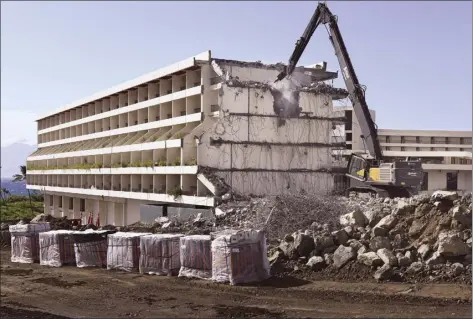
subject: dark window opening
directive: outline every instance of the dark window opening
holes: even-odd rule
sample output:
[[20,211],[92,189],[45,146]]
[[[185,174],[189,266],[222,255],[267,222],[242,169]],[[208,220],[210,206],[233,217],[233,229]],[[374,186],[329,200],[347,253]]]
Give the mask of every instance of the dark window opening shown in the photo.
[[450,191],[457,190],[458,184],[458,174],[455,172],[450,172],[449,174],[448,172],[446,176],[447,180],[447,190],[452,190]]
[[59,196],[59,206],[58,204],[59,208],[62,208],[62,196]]
[[345,115],[347,123],[346,121],[345,126],[345,130],[352,130],[352,122],[353,118],[352,115],[352,111],[345,111]]
[[351,150],[352,150],[352,144],[347,144],[346,147],[346,149]]
[[85,199],[80,199],[80,211],[84,212],[85,210]]
[[347,143],[348,141],[352,141],[352,133],[346,133],[346,139]]
[[69,198],[69,209],[73,209],[73,198]]

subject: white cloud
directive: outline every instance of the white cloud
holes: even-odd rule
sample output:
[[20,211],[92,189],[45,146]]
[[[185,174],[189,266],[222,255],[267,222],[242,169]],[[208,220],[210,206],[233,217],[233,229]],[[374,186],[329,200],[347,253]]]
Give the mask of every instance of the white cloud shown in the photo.
[[35,121],[37,117],[37,115],[33,113],[25,111],[20,111],[9,109],[5,109],[1,108],[1,146],[4,147],[16,142],[20,142],[33,145],[37,143],[37,125]]

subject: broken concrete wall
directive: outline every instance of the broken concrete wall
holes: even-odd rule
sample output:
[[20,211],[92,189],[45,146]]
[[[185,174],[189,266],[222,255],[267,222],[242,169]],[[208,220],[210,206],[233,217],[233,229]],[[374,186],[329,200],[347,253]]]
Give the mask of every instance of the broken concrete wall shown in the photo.
[[272,80],[279,73],[279,69],[236,66],[219,63],[223,71],[239,77],[240,80],[235,87],[235,82],[224,82],[218,90],[219,117],[214,125],[206,132],[202,134],[198,148],[198,165],[213,168],[216,174],[221,177],[236,191],[244,194],[271,195],[306,192],[311,193],[323,193],[331,191],[333,187],[333,177],[330,173],[331,165],[331,133],[333,113],[331,94],[319,94],[303,91],[299,92],[299,105],[303,112],[300,117],[282,119],[275,114],[273,97],[267,85],[254,80],[267,81]]

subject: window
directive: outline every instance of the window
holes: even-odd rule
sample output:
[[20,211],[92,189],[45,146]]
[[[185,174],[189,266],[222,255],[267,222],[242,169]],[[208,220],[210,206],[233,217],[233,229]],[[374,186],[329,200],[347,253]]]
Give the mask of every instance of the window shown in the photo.
[[416,143],[420,144],[418,143],[420,143],[420,138],[418,135],[416,138]]
[[347,142],[352,141],[352,133],[346,133],[346,140]]
[[69,209],[71,209],[72,211],[73,207],[73,198],[69,198]]
[[457,190],[458,184],[458,177],[457,172],[450,172],[446,174],[447,184],[447,190]]
[[85,211],[85,199],[80,199],[80,211],[83,212]]
[[49,199],[49,205],[52,206],[53,206],[53,200],[54,196],[52,195],[51,195],[49,197],[50,201]]
[[59,208],[62,208],[62,196],[59,196],[59,206],[58,204]]

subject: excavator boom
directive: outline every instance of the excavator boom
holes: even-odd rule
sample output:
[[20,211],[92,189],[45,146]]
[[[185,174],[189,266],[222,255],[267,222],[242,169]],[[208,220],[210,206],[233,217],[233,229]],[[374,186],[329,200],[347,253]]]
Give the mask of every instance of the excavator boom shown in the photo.
[[301,38],[297,41],[296,46],[289,60],[288,65],[285,70],[278,75],[277,81],[289,76],[292,74],[298,62],[317,27],[322,23],[328,26],[330,34],[329,38],[333,46],[340,65],[341,72],[347,88],[352,106],[359,123],[362,134],[362,138],[369,153],[374,159],[380,161],[383,157],[377,134],[377,129],[369,111],[365,98],[364,90],[359,82],[338,26],[337,19],[330,11],[328,7],[323,3],[319,3]]
[[349,164],[347,175],[353,183],[349,189],[362,192],[374,192],[383,196],[398,197],[407,197],[416,192],[422,181],[422,169],[420,161],[394,161],[390,163],[383,163],[383,155],[378,138],[376,125],[371,116],[365,97],[365,90],[360,84],[338,26],[337,19],[324,3],[319,3],[301,38],[299,39],[284,71],[279,74],[276,81],[289,77],[294,71],[299,60],[307,46],[314,32],[320,24],[325,24],[329,33],[329,38],[334,48],[351,103],[361,131],[361,137],[371,158],[367,159],[352,153]]

